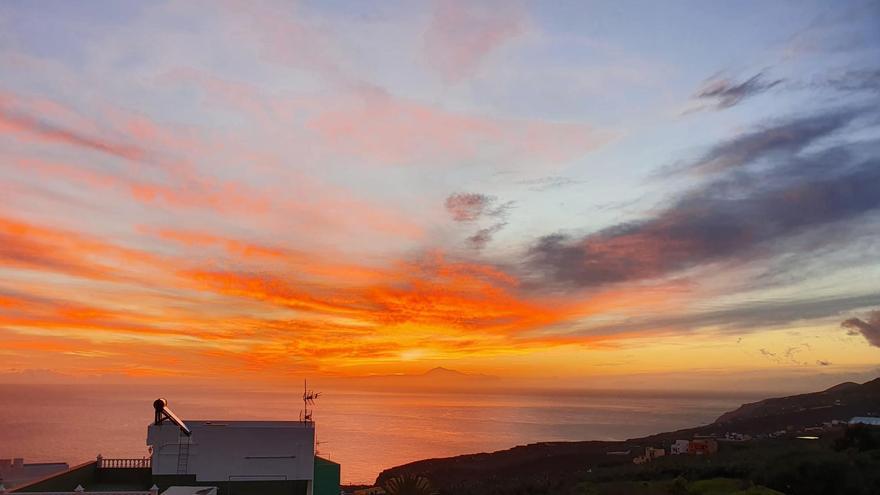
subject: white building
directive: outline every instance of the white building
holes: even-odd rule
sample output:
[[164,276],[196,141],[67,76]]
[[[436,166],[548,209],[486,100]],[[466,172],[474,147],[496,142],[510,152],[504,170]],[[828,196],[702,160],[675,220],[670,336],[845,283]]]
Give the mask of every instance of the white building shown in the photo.
[[[13,489],[10,493],[28,493],[35,495],[310,495],[340,495],[340,465],[315,455],[315,426],[306,410],[301,421],[182,421],[168,407],[164,398],[154,401],[155,421],[147,427],[146,443],[149,448],[149,457],[117,459],[98,458],[62,472]],[[12,465],[21,465],[21,461],[11,461]]]
[[151,449],[152,475],[194,475],[197,482],[256,480],[313,480],[315,434],[314,423],[295,421],[187,421],[186,425],[192,434],[186,436],[176,424],[168,422],[148,426],[147,444]]
[[268,490],[267,482],[276,482],[294,486],[281,487],[283,491],[303,492],[308,495],[313,495],[316,468],[314,423],[310,421],[215,421],[197,420],[184,422],[169,409],[164,398],[154,401],[155,422],[148,426],[147,441],[150,450],[152,475],[159,484],[216,485],[222,487],[229,483],[260,483],[262,492]]
[[673,455],[687,454],[690,444],[690,440],[676,440],[670,447],[670,454]]
[[849,422],[850,425],[854,425],[859,424],[874,426],[880,426],[880,417],[853,417]]

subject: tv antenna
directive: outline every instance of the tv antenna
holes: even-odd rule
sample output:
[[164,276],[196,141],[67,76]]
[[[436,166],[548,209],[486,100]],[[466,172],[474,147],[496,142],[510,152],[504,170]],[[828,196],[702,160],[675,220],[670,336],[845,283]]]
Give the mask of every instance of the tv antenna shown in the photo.
[[304,380],[304,391],[302,397],[304,405],[300,415],[300,421],[305,422],[313,422],[312,416],[314,411],[311,408],[315,405],[315,400],[319,398],[321,394],[320,392],[316,392],[308,389],[307,382],[308,381]]

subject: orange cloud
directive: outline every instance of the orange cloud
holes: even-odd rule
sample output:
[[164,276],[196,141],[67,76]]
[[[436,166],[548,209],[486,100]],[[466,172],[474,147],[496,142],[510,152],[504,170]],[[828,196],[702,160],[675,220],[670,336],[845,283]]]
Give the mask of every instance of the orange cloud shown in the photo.
[[98,238],[61,229],[40,226],[29,223],[0,216],[0,266],[24,268],[58,273],[98,280],[116,280],[123,279],[139,267],[148,269],[159,273],[166,269],[166,261],[160,257],[144,251],[122,247],[102,241]]
[[204,289],[232,296],[249,298],[288,308],[356,320],[371,327],[403,325],[426,325],[434,327],[456,329],[471,328],[512,334],[566,317],[564,308],[573,305],[556,300],[542,301],[517,292],[518,280],[494,267],[463,263],[449,263],[441,254],[434,254],[418,262],[401,262],[384,272],[376,271],[373,278],[361,284],[346,283],[344,271],[337,272],[340,283],[327,279],[319,283],[303,283],[292,273],[287,275],[226,272],[192,271],[180,273]]
[[[28,180],[15,184],[17,197],[26,196],[28,186],[44,195],[67,189],[99,206],[126,202],[158,214],[136,229],[119,219],[108,236],[95,235],[106,227],[77,219],[61,228],[29,220],[46,216],[26,207],[19,218],[0,212],[0,334],[20,363],[45,361],[47,353],[58,352],[58,364],[89,373],[122,371],[131,375],[202,374],[223,370],[285,375],[303,370],[331,374],[428,355],[449,360],[464,356],[495,356],[579,343],[578,339],[542,330],[615,305],[621,300],[599,294],[589,303],[570,295],[540,294],[524,286],[516,274],[493,264],[458,260],[422,245],[424,230],[407,208],[395,208],[352,196],[348,188],[324,183],[291,169],[286,158],[226,132],[159,123],[144,115],[107,105],[96,105],[95,118],[87,119],[70,107],[48,100],[0,92],[0,133],[23,146],[2,153]],[[398,163],[431,161],[457,163],[483,157],[565,162],[602,144],[605,137],[586,125],[484,117],[449,111],[394,96],[360,83],[344,97],[289,100],[281,110],[256,88],[194,76],[215,97],[233,97],[223,103],[254,117],[259,128],[294,127],[289,118],[299,119],[298,136],[320,157],[349,156]],[[232,162],[265,172],[262,183],[223,177],[213,172]],[[396,248],[380,257],[367,257],[364,250],[372,240],[390,243]],[[346,240],[345,249],[318,248],[310,240]],[[580,340],[600,346],[600,336]],[[235,223],[234,235],[222,229]],[[123,243],[118,232],[130,232]],[[88,225],[88,233],[72,225]]]
[[[674,286],[612,289],[586,295],[542,295],[526,288],[516,275],[493,265],[452,260],[438,250],[412,260],[398,260],[378,266],[364,266],[330,253],[313,253],[207,233],[170,229],[141,228],[141,234],[176,248],[174,255],[162,255],[117,245],[95,237],[0,216],[0,270],[33,271],[50,276],[65,275],[92,284],[113,284],[113,288],[96,287],[88,293],[62,285],[0,283],[0,327],[12,332],[29,333],[44,339],[53,336],[102,344],[97,354],[84,346],[75,347],[69,356],[96,361],[96,370],[111,359],[103,354],[130,355],[126,342],[146,346],[157,356],[173,356],[184,346],[206,370],[231,367],[253,372],[308,369],[318,373],[337,373],[379,363],[404,362],[412,352],[444,359],[524,353],[560,346],[608,347],[621,338],[633,338],[625,334],[579,335],[552,328],[584,316],[652,309],[668,309],[676,300]],[[131,368],[138,373],[165,373],[140,360]],[[163,297],[145,296],[160,287],[177,291]],[[205,250],[216,250],[216,258]]]

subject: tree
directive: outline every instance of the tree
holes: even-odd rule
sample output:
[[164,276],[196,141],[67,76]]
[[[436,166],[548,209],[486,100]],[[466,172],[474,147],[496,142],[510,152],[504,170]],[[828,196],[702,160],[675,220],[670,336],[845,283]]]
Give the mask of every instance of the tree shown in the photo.
[[688,480],[680,476],[675,478],[669,488],[668,494],[672,495],[686,495],[689,493],[688,486]]
[[861,424],[856,425],[852,425],[847,428],[843,437],[838,439],[835,443],[835,448],[839,451],[851,448],[861,452],[872,450],[880,449],[880,428]]
[[388,495],[436,495],[437,493],[426,478],[414,475],[403,475],[391,479],[385,484],[384,489]]

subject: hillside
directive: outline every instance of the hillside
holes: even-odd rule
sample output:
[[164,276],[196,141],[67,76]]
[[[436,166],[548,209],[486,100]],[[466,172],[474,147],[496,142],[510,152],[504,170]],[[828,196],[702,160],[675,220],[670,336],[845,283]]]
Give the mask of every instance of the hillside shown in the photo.
[[[631,465],[631,458],[647,446],[662,446],[680,438],[691,438],[696,435],[722,435],[733,432],[762,437],[783,429],[794,432],[833,420],[846,420],[854,416],[876,414],[880,415],[880,378],[861,384],[845,383],[820,392],[762,400],[723,414],[713,424],[618,442],[594,441],[538,443],[490,453],[484,453],[418,461],[383,471],[376,480],[378,485],[393,477],[404,474],[417,474],[435,481],[443,494],[469,487],[468,493],[484,493],[477,486],[514,486],[533,484],[541,480],[544,484],[557,481],[563,485],[573,477],[573,473],[584,472],[586,466],[597,469]],[[620,456],[608,455],[609,451],[632,451],[629,455]]]
[[772,398],[753,403],[745,404],[736,410],[725,413],[717,419],[715,423],[725,423],[743,420],[755,420],[774,416],[785,415],[824,408],[835,408],[839,411],[847,410],[860,411],[872,405],[880,404],[880,377],[864,384],[849,382],[842,383],[823,391],[780,398]]

